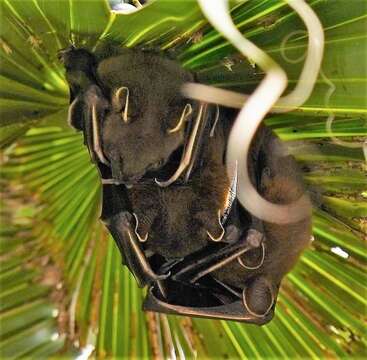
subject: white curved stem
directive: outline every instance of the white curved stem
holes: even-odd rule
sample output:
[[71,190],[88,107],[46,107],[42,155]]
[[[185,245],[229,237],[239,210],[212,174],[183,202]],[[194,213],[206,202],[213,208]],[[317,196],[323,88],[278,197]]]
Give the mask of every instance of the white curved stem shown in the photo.
[[184,150],[179,166],[175,172],[168,180],[164,181],[160,181],[155,177],[155,182],[161,187],[166,187],[170,185],[179,178],[185,169],[189,166],[193,151],[196,139],[199,129],[200,122],[202,121],[202,116],[204,112],[204,105],[201,104],[199,108],[198,114],[192,131],[189,138],[188,143]]
[[296,202],[288,205],[277,205],[269,202],[260,195],[252,184],[249,176],[247,159],[252,139],[258,127],[265,116],[277,101],[287,86],[287,78],[285,72],[265,53],[255,45],[243,37],[234,24],[229,14],[227,0],[198,0],[204,14],[216,29],[225,37],[245,56],[250,58],[266,72],[265,78],[247,100],[240,112],[233,126],[229,137],[227,151],[227,169],[231,169],[237,162],[242,165],[238,167],[238,191],[237,196],[242,205],[251,213],[257,217],[266,221],[283,224],[298,221],[308,215],[310,207],[307,198],[303,197]]
[[94,103],[92,106],[92,115],[93,143],[93,150],[99,159],[102,163],[108,166],[111,164],[109,162],[103,154],[99,131],[98,120],[96,105]]
[[[307,56],[298,82],[295,88],[287,95],[280,98],[274,105],[270,112],[281,113],[293,110],[303,104],[310,96],[316,82],[323,56],[324,44],[324,34],[322,25],[318,18],[309,5],[302,0],[286,0],[291,8],[295,10],[304,22],[308,32],[308,43]],[[183,89],[183,93],[187,96],[202,101],[215,103],[240,109],[247,99],[248,95],[238,93],[222,89],[218,89],[204,85],[187,84]],[[213,10],[216,6],[217,1],[226,3],[226,0],[213,0],[209,1],[203,0],[198,0],[205,14],[214,27],[221,31],[222,21],[218,18],[222,17],[222,13],[216,17],[215,11],[211,11],[212,20],[210,19],[207,10],[202,4],[206,4],[207,7],[212,6]],[[256,57],[249,51],[245,56],[249,57],[265,70],[261,64],[256,62]],[[222,34],[240,50],[228,35],[224,33]],[[226,18],[229,18],[228,12]],[[242,39],[247,42],[249,40]]]
[[221,229],[221,234],[217,237],[213,236],[208,230],[206,232],[210,239],[215,242],[218,242],[222,240],[225,234],[225,230],[221,222],[221,211],[219,208],[218,213],[218,222]]
[[204,102],[208,103],[212,103],[220,105],[239,109],[243,106],[249,95],[242,94],[237,92],[225,89],[217,88],[213,86],[203,84],[187,82],[181,88],[181,92],[183,95],[185,97]]
[[122,114],[122,118],[125,123],[128,123],[128,116],[129,98],[129,88],[124,86],[119,88],[118,89],[115,94],[114,99],[115,104],[119,104],[120,102],[120,97],[122,92],[125,91],[126,93],[126,97],[125,101],[124,110]]
[[174,133],[180,130],[184,124],[188,117],[192,112],[192,107],[190,103],[186,104],[178,122],[178,123],[175,127],[168,130],[168,134]]
[[[332,124],[335,119],[335,115],[331,110],[330,112],[325,125],[328,133],[333,143],[346,147],[351,148],[359,148],[363,147],[363,143],[356,142],[344,141],[333,135]],[[335,84],[326,76],[322,70],[320,70],[320,74],[323,80],[329,87],[329,89],[325,96],[325,106],[329,108],[330,99],[333,93],[335,92],[336,88]]]
[[322,24],[310,6],[302,0],[287,0],[289,5],[302,19],[308,31],[308,45],[307,56],[299,79],[294,89],[287,95],[280,98],[277,102],[275,112],[284,112],[289,111],[303,104],[308,99],[312,92],[317,79],[323,56],[324,44],[324,34]]

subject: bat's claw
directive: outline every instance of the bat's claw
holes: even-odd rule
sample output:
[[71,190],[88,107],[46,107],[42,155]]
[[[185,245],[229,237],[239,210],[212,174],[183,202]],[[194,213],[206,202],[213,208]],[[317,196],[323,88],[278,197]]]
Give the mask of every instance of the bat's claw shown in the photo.
[[218,237],[213,236],[209,231],[206,231],[207,234],[212,241],[217,242],[221,241],[223,238],[225,234],[225,230],[223,229],[221,233]]
[[138,229],[139,225],[139,221],[137,216],[134,212],[133,215],[135,218],[136,222],[135,229],[134,231],[136,235],[140,242],[146,242],[148,238],[149,234],[148,231],[143,237],[139,234]]
[[[249,246],[252,248],[249,253],[242,256],[242,258],[239,256],[237,260],[241,266],[248,270],[254,270],[258,269],[263,265],[265,257],[265,253],[264,236],[262,233],[255,229],[250,229],[247,234],[246,240]],[[259,260],[258,264],[253,265],[249,265],[245,262],[244,258],[248,258],[248,254],[252,254],[255,251],[257,255],[258,250],[262,251],[260,257],[259,255],[260,260]]]
[[241,257],[236,258],[241,266],[248,270],[254,270],[258,269],[263,265],[265,257],[265,248],[264,243],[261,243],[261,257],[260,262],[256,265],[254,266],[246,265],[243,259],[242,260]]
[[146,242],[148,238],[149,234],[150,233],[146,233],[144,237],[141,237],[138,232],[135,232],[135,233],[137,236],[140,242]]
[[248,286],[244,288],[242,295],[243,304],[246,310],[252,315],[259,318],[263,318],[269,313],[273,306],[275,302],[275,296],[272,284],[264,277],[262,276],[257,278]]
[[225,230],[221,222],[221,212],[222,211],[218,210],[218,222],[221,230],[221,234],[220,232],[219,236],[214,236],[211,232],[207,230],[206,232],[209,237],[212,241],[218,242],[222,240],[225,234]]

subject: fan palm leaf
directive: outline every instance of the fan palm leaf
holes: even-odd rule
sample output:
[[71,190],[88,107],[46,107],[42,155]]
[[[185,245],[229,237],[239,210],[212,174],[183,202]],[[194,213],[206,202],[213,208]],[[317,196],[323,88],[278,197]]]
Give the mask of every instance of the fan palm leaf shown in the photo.
[[[240,58],[233,47],[206,22],[195,1],[153,1],[139,11],[127,15],[111,12],[107,1],[56,0],[52,1],[38,0],[27,1],[3,0],[1,4],[0,145],[3,150],[2,182],[3,200],[1,250],[0,354],[8,358],[86,355],[93,350],[97,358],[199,357],[228,358],[312,358],[363,357],[366,351],[365,320],[366,301],[365,242],[367,209],[366,198],[365,156],[361,146],[366,132],[366,98],[367,66],[366,5],[365,1],[315,0],[308,1],[323,23],[326,40],[325,54],[319,79],[309,100],[291,113],[270,116],[265,120],[284,141],[289,141],[295,156],[305,171],[305,180],[318,199],[313,218],[313,231],[315,240],[283,283],[274,320],[261,328],[233,322],[183,318],[142,312],[141,304],[144,293],[127,270],[122,267],[118,249],[99,221],[101,195],[97,172],[91,164],[81,136],[66,126],[68,92],[62,67],[56,56],[58,50],[72,43],[93,50],[98,42],[110,39],[129,47],[140,46],[162,49],[173,53],[185,67],[196,71],[202,82],[250,94],[262,78],[262,72],[247,59]],[[278,0],[252,0],[232,5],[232,16],[239,30],[274,58],[288,73],[290,88],[297,81],[302,65],[302,58],[307,48],[307,36],[301,21],[285,2]],[[335,116],[329,131],[326,126],[329,116]],[[47,271],[57,269],[57,281]],[[17,194],[15,202],[9,194]]]

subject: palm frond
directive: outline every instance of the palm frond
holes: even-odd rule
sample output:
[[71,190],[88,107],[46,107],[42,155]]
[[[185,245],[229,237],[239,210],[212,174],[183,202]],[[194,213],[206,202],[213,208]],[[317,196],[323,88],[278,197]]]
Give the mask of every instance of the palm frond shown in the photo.
[[48,255],[46,250],[39,238],[35,237],[32,232],[32,224],[29,217],[34,211],[32,204],[27,204],[19,193],[19,188],[10,188],[1,182],[1,205],[0,258],[0,286],[1,290],[0,301],[0,353],[2,357],[10,359],[29,356],[31,354],[35,357],[45,357],[61,350],[64,345],[65,335],[59,332],[58,324],[63,315],[62,294],[62,276],[59,270]]
[[[22,186],[40,205],[32,214],[26,237],[10,218],[3,219],[6,231],[1,242],[2,260],[2,303],[6,306],[0,314],[5,320],[1,329],[0,354],[15,357],[26,356],[35,357],[56,354],[64,344],[79,343],[80,349],[90,344],[99,357],[120,357],[143,358],[164,356],[168,357],[287,358],[362,357],[367,346],[364,328],[366,306],[365,243],[367,209],[365,203],[365,166],[362,148],[347,148],[337,143],[332,136],[359,143],[366,134],[366,106],[364,92],[367,80],[365,58],[367,51],[365,28],[367,20],[365,2],[356,0],[345,5],[343,0],[309,1],[325,27],[326,49],[321,75],[312,96],[302,108],[285,115],[272,115],[266,121],[284,141],[298,141],[293,152],[305,171],[305,178],[319,205],[314,214],[314,243],[284,282],[275,318],[270,324],[260,328],[231,322],[191,319],[144,313],[140,310],[143,291],[137,288],[135,281],[121,263],[117,248],[98,220],[100,195],[98,176],[82,143],[81,137],[65,126],[68,93],[61,67],[57,59],[57,51],[71,43],[93,49],[102,39],[112,39],[126,46],[158,47],[171,50],[185,66],[198,72],[202,82],[250,93],[263,76],[249,60],[238,58],[232,47],[205,22],[195,1],[154,1],[138,12],[127,15],[111,13],[106,1],[27,1],[3,0],[2,5],[0,99],[2,132],[0,145],[4,148],[4,164],[1,175],[8,186]],[[302,57],[307,41],[302,23],[284,2],[276,0],[256,0],[233,5],[233,18],[242,33],[264,49],[288,72],[291,88],[297,80],[302,64],[286,61]],[[57,308],[57,302],[49,296],[51,289],[31,282],[39,277],[39,265],[30,259],[44,257],[46,253],[62,274],[68,323],[66,328],[57,327],[53,309]],[[330,114],[335,114],[330,133],[325,125]],[[331,83],[336,87],[333,93],[326,98]],[[300,31],[285,42],[285,37],[294,31]],[[60,338],[51,337],[59,332]],[[19,344],[28,334],[27,341]]]

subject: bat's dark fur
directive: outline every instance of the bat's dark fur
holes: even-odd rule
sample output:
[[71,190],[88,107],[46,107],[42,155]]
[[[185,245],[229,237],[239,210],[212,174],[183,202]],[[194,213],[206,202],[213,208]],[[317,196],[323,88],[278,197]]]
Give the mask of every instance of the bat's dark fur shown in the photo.
[[214,137],[209,139],[203,146],[200,171],[195,172],[188,183],[161,188],[150,184],[146,185],[137,185],[128,191],[133,210],[137,214],[139,221],[138,232],[142,235],[149,233],[146,248],[168,259],[172,258],[183,257],[204,247],[210,240],[206,232],[208,231],[217,238],[222,232],[218,222],[218,210],[222,208],[225,201],[225,197],[230,184],[226,175],[226,170],[223,163],[224,137],[219,128]]
[[[264,313],[266,308],[270,305],[270,291],[276,296],[282,279],[291,269],[295,264],[304,248],[309,244],[311,235],[311,219],[307,218],[296,223],[284,225],[265,223],[261,224],[264,240],[265,256],[263,264],[260,268],[252,270],[245,269],[239,262],[233,262],[227,266],[215,272],[214,277],[226,283],[241,288],[247,286],[253,290],[247,304],[257,313]],[[256,159],[263,162],[261,171],[257,180],[259,191],[268,201],[278,204],[287,204],[295,201],[304,193],[304,189],[297,164],[292,156],[277,154],[282,148],[280,142],[268,131],[263,131],[263,140],[257,136],[256,141],[261,144]],[[261,261],[262,249],[258,248],[241,256],[241,260],[250,267],[255,267]],[[254,294],[264,293],[259,297]]]
[[[222,210],[230,182],[227,176],[224,162],[226,141],[231,123],[236,115],[235,111],[223,109],[213,137],[208,136],[214,117],[213,109],[208,109],[206,116],[207,123],[198,152],[198,157],[188,182],[178,181],[163,189],[154,183],[154,178],[167,179],[177,167],[187,138],[186,127],[171,133],[167,130],[174,128],[186,104],[190,103],[193,110],[191,122],[198,112],[199,105],[180,96],[180,87],[186,82],[195,80],[193,74],[182,69],[177,63],[156,54],[107,46],[93,54],[81,49],[69,49],[60,53],[70,88],[71,103],[69,119],[74,127],[84,132],[85,142],[104,179],[112,178],[117,184],[105,184],[102,216],[120,248],[125,263],[136,276],[141,285],[150,284],[151,288],[145,307],[152,310],[199,316],[233,319],[261,324],[271,319],[281,279],[291,268],[310,239],[310,218],[291,225],[267,224],[253,218],[236,203],[226,224],[226,235],[219,244],[209,239],[207,231],[217,238],[221,231],[218,221],[218,210]],[[253,143],[249,158],[252,181],[265,198],[272,202],[281,204],[295,201],[304,191],[295,161],[292,157],[279,154],[277,139],[268,129],[261,127]],[[129,87],[128,118],[123,121],[122,115],[126,105],[126,97],[115,96],[120,87]],[[94,143],[97,130],[90,124],[93,116],[98,118],[99,145]],[[131,234],[134,229],[142,240],[148,234],[147,240],[139,244]],[[232,256],[236,259],[223,265],[217,265]],[[133,212],[139,221],[135,230],[134,225]]]
[[[188,184],[160,189],[157,185],[152,186],[152,179],[144,184],[138,182],[150,171],[154,171],[162,167],[184,142],[184,129],[168,135],[166,130],[175,127],[187,101],[180,96],[180,88],[184,82],[193,80],[193,75],[184,70],[175,62],[154,54],[126,49],[122,50],[99,62],[83,50],[79,50],[80,56],[71,56],[72,64],[76,69],[72,73],[67,65],[67,78],[70,83],[79,85],[71,86],[73,95],[81,87],[93,84],[99,85],[103,99],[98,98],[99,105],[103,107],[104,117],[101,123],[101,136],[103,152],[111,165],[112,176],[116,181],[133,186],[127,191],[132,209],[139,219],[138,233],[143,237],[148,234],[147,248],[167,258],[184,256],[205,246],[209,240],[206,230],[218,238],[221,231],[218,221],[218,210],[223,207],[225,196],[229,185],[222,156],[225,147],[224,134],[221,125],[215,130],[215,135],[204,143],[201,169],[193,175]],[[121,114],[124,104],[112,100],[117,89],[124,85],[129,88],[128,124],[123,122]],[[85,128],[78,118],[75,126],[79,129]],[[64,63],[69,63],[69,59],[64,57]],[[81,78],[83,83],[79,84]]]
[[193,76],[188,72],[183,70],[172,61],[153,54],[125,49],[119,55],[108,58],[99,63],[97,70],[98,79],[103,85],[106,94],[110,100],[118,88],[124,85],[130,89],[128,112],[128,125],[122,121],[121,114],[124,104],[118,103],[113,104],[102,124],[103,149],[106,156],[111,162],[113,177],[125,183],[137,183],[148,170],[155,170],[167,162],[169,157],[183,142],[184,134],[183,130],[167,135],[167,130],[175,126],[187,102],[179,94],[180,87],[184,82],[193,80]]

